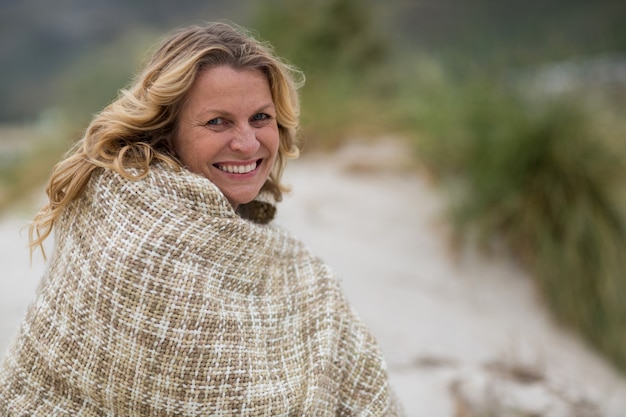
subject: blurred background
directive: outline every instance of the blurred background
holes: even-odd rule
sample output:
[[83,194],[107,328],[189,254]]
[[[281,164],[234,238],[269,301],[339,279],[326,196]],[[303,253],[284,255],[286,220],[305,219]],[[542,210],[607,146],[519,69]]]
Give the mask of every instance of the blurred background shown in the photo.
[[470,243],[495,256],[511,256],[534,278],[543,300],[559,324],[579,334],[620,372],[626,372],[626,201],[624,154],[626,150],[626,5],[622,0],[385,0],[270,0],[259,2],[244,0],[145,0],[58,0],[53,4],[46,0],[0,1],[0,211],[43,184],[51,167],[79,136],[91,118],[127,84],[160,37],[180,25],[224,18],[253,29],[306,74],[307,82],[302,91],[302,134],[305,152],[331,152],[355,137],[365,141],[394,137],[410,148],[413,164],[446,198],[445,212],[452,229],[451,243],[459,247]]

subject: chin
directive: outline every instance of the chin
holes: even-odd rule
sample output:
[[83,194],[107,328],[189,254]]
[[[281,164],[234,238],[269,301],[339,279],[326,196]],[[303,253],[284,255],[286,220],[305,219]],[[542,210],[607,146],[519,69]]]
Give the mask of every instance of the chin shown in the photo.
[[228,199],[231,204],[235,209],[240,205],[246,204],[254,200],[254,199],[258,194],[258,192],[251,196],[250,195],[242,196],[233,196],[232,198],[227,196]]

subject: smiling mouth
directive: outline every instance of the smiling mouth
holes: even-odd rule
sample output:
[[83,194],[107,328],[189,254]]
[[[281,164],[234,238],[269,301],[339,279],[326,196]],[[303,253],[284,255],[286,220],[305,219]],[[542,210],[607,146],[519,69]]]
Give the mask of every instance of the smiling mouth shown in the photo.
[[241,174],[245,174],[249,173],[253,171],[258,167],[262,160],[260,159],[255,162],[243,165],[221,164],[214,164],[215,167],[224,172],[228,173]]

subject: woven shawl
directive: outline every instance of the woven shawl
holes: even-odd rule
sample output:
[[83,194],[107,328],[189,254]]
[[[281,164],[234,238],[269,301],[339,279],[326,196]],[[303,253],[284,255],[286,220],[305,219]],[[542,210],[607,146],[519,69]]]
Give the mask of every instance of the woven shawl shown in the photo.
[[238,215],[215,185],[195,174],[155,165],[144,180],[129,180],[107,169],[95,172],[81,197],[66,208],[55,226],[55,251],[32,304],[0,367],[0,416],[394,416],[400,413],[388,383],[384,362],[375,341],[348,304],[332,271],[301,243],[276,226],[257,224]]

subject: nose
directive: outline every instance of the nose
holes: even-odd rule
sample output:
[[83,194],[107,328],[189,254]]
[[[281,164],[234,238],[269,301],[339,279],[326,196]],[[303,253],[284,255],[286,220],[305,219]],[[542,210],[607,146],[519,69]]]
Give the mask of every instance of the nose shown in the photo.
[[249,126],[243,126],[235,130],[234,135],[230,142],[229,146],[232,151],[246,155],[252,155],[256,153],[260,147],[260,143],[256,137],[256,133],[254,127],[247,125]]

